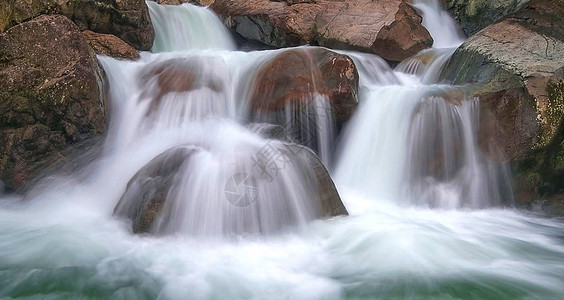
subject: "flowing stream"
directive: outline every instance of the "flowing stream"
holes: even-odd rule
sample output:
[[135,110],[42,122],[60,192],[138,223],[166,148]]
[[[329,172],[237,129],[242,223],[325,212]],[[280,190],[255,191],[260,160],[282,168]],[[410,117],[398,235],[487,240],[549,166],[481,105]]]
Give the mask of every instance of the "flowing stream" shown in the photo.
[[[465,89],[438,83],[439,72],[463,40],[453,20],[441,9],[437,0],[413,1],[435,41],[434,46],[392,68],[378,56],[342,51],[353,59],[360,74],[359,104],[353,117],[339,133],[324,95],[312,95],[310,108],[298,115],[287,109],[278,117],[252,114],[252,82],[261,66],[289,49],[239,52],[220,20],[208,9],[190,5],[168,6],[148,2],[157,37],[152,52],[141,53],[141,59],[133,62],[98,56],[110,80],[109,127],[104,142],[76,158],[78,168],[70,166],[42,180],[24,195],[0,195],[0,298],[225,299],[560,299],[564,298],[564,220],[512,209],[511,175],[506,165],[493,163],[484,158],[476,146],[477,99],[466,96]],[[164,213],[151,231],[157,236],[131,233],[131,224],[119,214],[131,211],[151,176],[139,171],[156,159],[166,159],[175,171]],[[317,198],[322,194],[310,179],[316,176],[311,166],[324,164],[329,170],[349,215],[319,220]],[[293,150],[294,159],[270,173],[253,171],[257,160],[266,148],[281,154]],[[315,150],[319,159],[308,149],[277,138],[270,130],[285,129],[288,121],[297,120],[311,136],[301,142]],[[229,195],[242,193],[232,181],[247,182],[252,194],[230,200]]]

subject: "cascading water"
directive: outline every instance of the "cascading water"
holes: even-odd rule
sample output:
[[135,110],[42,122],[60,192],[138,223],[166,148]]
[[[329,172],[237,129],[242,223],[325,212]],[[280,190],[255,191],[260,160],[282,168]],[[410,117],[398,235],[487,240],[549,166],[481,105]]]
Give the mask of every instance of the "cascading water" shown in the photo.
[[[136,63],[99,57],[110,82],[110,128],[99,156],[69,177],[55,174],[24,196],[0,195],[0,297],[151,299],[261,299],[462,299],[560,299],[564,295],[563,222],[509,209],[486,208],[509,199],[505,167],[485,161],[476,146],[477,100],[466,96],[464,89],[437,84],[438,73],[458,43],[440,40],[458,32],[446,13],[437,6],[438,1],[414,1],[438,47],[423,52],[392,70],[381,58],[369,54],[349,53],[359,68],[359,105],[353,118],[342,132],[337,157],[328,154],[337,139],[332,116],[318,113],[327,108],[326,97],[315,90],[300,93],[299,101],[310,105],[301,110],[286,106],[280,111],[306,119],[299,122],[312,125],[316,142],[311,144],[325,162],[335,159],[334,179],[350,216],[316,221],[325,211],[334,216],[345,213],[331,192],[332,183],[319,159],[308,149],[293,143],[286,117],[253,114],[253,97],[258,69],[288,50],[245,52],[231,51],[232,43],[218,19],[208,10],[187,5],[175,7],[148,3],[157,35],[155,53],[143,53]],[[276,170],[256,169],[256,163],[265,153],[278,154]],[[433,28],[431,13],[448,22]],[[132,235],[132,223],[135,231],[165,236]],[[471,210],[443,209],[460,207],[488,209]],[[152,211],[162,211],[161,217],[151,218]],[[146,204],[151,208],[140,212],[138,206]],[[200,34],[207,29],[214,34]]]
[[[415,1],[414,6],[423,13],[424,22],[435,40],[434,48],[423,51],[415,56],[400,63],[393,71],[385,64],[379,64],[377,70],[367,70],[381,74],[393,74],[395,81],[374,80],[360,83],[366,92],[360,100],[361,107],[348,129],[335,174],[337,183],[355,187],[379,198],[435,207],[452,208],[462,207],[479,208],[511,203],[512,195],[507,167],[490,161],[482,156],[477,146],[477,130],[478,112],[476,100],[466,96],[463,89],[437,84],[442,69],[456,49],[463,41],[452,20],[440,7],[437,1]],[[359,65],[364,63],[361,56],[351,53]],[[369,74],[361,74],[362,78],[369,78]]]
[[218,17],[212,12],[205,8],[187,4],[177,6],[165,5],[159,5],[155,2],[147,1],[151,17],[155,30],[155,38],[152,49],[153,52],[174,51],[181,51],[189,49],[216,49],[235,50],[235,45],[228,31],[221,23]]

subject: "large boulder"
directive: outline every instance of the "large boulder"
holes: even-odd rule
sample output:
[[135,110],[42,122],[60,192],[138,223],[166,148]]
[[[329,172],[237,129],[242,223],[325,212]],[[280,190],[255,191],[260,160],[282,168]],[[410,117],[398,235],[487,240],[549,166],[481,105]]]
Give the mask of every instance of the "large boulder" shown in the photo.
[[357,68],[351,58],[346,55],[336,53],[327,49],[326,48],[301,48],[284,51],[263,65],[256,74],[252,89],[252,95],[250,100],[251,110],[256,113],[260,112],[267,113],[282,111],[287,107],[298,109],[311,104],[316,94],[323,95],[329,100],[336,121],[340,126],[349,119],[358,103],[357,98],[359,79]]
[[[189,145],[178,146],[165,151],[139,170],[129,182],[125,191],[114,211],[115,215],[131,221],[132,231],[136,233],[144,233],[161,234],[185,232],[196,234],[205,233],[229,235],[234,234],[269,234],[300,224],[304,217],[310,221],[317,219],[348,214],[329,174],[317,157],[309,150],[299,145],[276,142],[271,142],[270,146],[275,146],[281,155],[291,158],[288,162],[292,168],[300,171],[293,173],[295,182],[289,182],[287,177],[270,175],[267,181],[261,172],[252,173],[247,169],[242,173],[236,173],[224,179],[221,173],[217,182],[216,173],[190,169],[201,163],[201,157],[193,157],[207,152],[203,147]],[[233,180],[236,185],[245,184],[248,190],[241,190],[230,185]],[[212,190],[206,190],[207,185],[200,183],[209,180],[213,181]],[[209,230],[217,221],[221,224],[219,231]],[[187,186],[191,191],[185,193],[186,184],[198,182],[198,186]],[[190,216],[204,219],[203,223],[196,220],[185,220]],[[243,201],[234,201],[233,196],[240,193]],[[303,208],[307,207],[309,211],[296,211],[296,206]],[[198,191],[191,192],[198,189],[206,197],[199,197]],[[249,189],[253,190],[253,196],[248,195]],[[178,224],[188,224],[187,228]],[[236,164],[245,164],[241,160]],[[247,153],[243,158],[249,155],[254,153]],[[210,166],[210,170],[217,170]],[[191,181],[191,177],[198,180]]]
[[456,19],[467,36],[470,36],[482,29],[500,20],[509,15],[518,11],[528,0],[498,0],[494,1],[488,0],[443,0],[444,3],[447,10],[451,12],[455,19]]
[[81,30],[90,30],[95,32],[115,35],[137,49],[142,50],[151,50],[154,34],[147,6],[144,0],[119,0],[115,1],[99,0],[19,0],[15,1],[5,0],[0,0],[0,32],[14,25],[42,14],[53,13],[65,15],[76,23]]
[[564,34],[564,5],[562,1],[554,0],[547,1],[533,0],[519,11],[500,22],[487,27],[473,36],[458,49],[445,69],[443,76],[456,84],[473,84],[474,94],[481,99],[480,111],[479,144],[483,152],[493,160],[509,160],[516,175],[517,201],[529,203],[533,195],[547,195],[564,193],[564,164],[561,163],[564,156],[563,140],[564,92]]
[[322,139],[330,141],[341,127],[349,120],[357,105],[357,98],[359,79],[357,68],[350,57],[322,48],[299,48],[284,51],[265,63],[257,72],[252,84],[250,100],[251,121],[276,124],[284,126],[293,140],[314,149],[327,163],[330,153],[322,154]]
[[54,15],[39,17],[11,28],[0,36],[0,116],[0,179],[12,187],[19,187],[26,183],[39,169],[64,159],[63,150],[73,144],[92,137],[104,131],[105,127],[105,116],[101,90],[102,74],[94,54],[77,26],[66,17]]
[[323,0],[309,1],[279,1],[257,0],[246,1],[236,0],[217,0],[210,6],[223,19],[226,24],[247,39],[257,40],[274,47],[283,47],[307,44],[319,45],[342,49],[357,50],[374,53],[393,61],[400,61],[432,45],[432,39],[430,35],[421,23],[422,19],[413,8],[404,1],[396,0],[392,1],[384,0],[372,1],[368,0],[342,1]]
[[317,41],[319,45],[334,48],[356,50],[374,53],[390,61],[401,61],[416,54],[420,51],[432,47],[433,41],[429,33],[422,24],[422,17],[408,4],[404,1],[326,1],[321,13],[317,17],[315,27]]

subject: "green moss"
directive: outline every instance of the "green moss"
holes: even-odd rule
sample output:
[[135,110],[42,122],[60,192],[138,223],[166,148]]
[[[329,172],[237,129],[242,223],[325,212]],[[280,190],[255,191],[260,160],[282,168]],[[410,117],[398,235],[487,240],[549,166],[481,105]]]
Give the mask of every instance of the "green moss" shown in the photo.
[[562,121],[561,121],[564,114],[564,84],[563,79],[555,83],[549,82],[546,89],[548,96],[548,101],[547,105],[546,110],[547,121],[550,128],[556,131],[559,126],[561,126]]
[[0,48],[0,63],[5,63],[9,62],[12,58],[12,56],[4,49]]

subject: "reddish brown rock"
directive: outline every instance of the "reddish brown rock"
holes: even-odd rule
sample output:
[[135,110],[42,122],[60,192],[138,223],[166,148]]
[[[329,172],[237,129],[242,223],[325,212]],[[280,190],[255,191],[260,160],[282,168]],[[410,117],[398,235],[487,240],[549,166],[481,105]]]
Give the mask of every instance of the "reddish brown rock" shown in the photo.
[[422,19],[413,8],[404,2],[401,2],[395,15],[395,19],[391,24],[383,26],[378,33],[372,47],[373,52],[390,61],[400,61],[417,54],[421,50],[432,47],[433,41],[428,31],[421,25]]
[[376,53],[387,59],[397,61],[405,59],[423,49],[430,47],[432,43],[432,38],[425,28],[421,25],[421,18],[414,9],[403,1],[397,0],[376,0],[332,1],[328,0],[306,1],[285,1],[277,2],[265,0],[218,0],[210,7],[220,15],[226,24],[247,39],[257,40],[274,47],[283,47],[307,44],[317,44],[333,48],[357,50]]
[[89,44],[97,54],[109,56],[116,58],[134,60],[138,59],[139,55],[138,51],[117,37],[113,35],[109,34],[100,34],[87,30],[82,32]]
[[287,107],[291,107],[298,110],[310,104],[316,94],[325,95],[329,100],[337,123],[343,123],[349,118],[357,104],[358,80],[358,73],[353,61],[347,56],[330,51],[323,48],[306,48],[285,51],[270,61],[260,69],[256,75],[251,100],[251,107],[253,111],[270,113],[280,111]]
[[225,87],[221,79],[217,77],[217,73],[228,72],[223,60],[211,57],[208,58],[194,57],[192,58],[177,58],[148,65],[142,72],[144,73],[141,84],[144,90],[143,92],[145,96],[151,98],[152,103],[149,112],[155,109],[159,104],[164,96],[170,93],[181,93],[203,88],[208,88],[214,91],[219,92],[223,91]]
[[403,1],[388,1],[378,0],[376,1],[357,1],[335,2],[328,1],[316,20],[316,35],[319,45],[335,48],[357,50],[374,53],[388,60],[395,61],[400,61],[413,55],[422,50],[431,46],[433,41],[430,35],[421,23],[422,19],[413,8]]
[[71,145],[95,136],[105,130],[105,115],[101,90],[102,73],[98,66],[95,56],[79,29],[72,21],[63,16],[52,15],[39,17],[11,28],[0,36],[0,116],[0,179],[12,187],[21,187],[41,169],[66,158],[63,151]]

